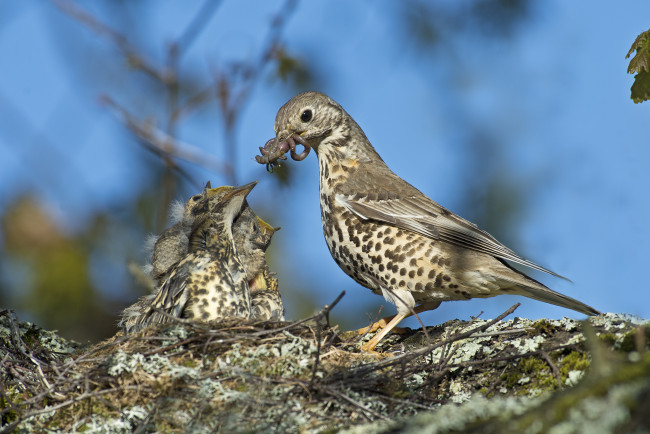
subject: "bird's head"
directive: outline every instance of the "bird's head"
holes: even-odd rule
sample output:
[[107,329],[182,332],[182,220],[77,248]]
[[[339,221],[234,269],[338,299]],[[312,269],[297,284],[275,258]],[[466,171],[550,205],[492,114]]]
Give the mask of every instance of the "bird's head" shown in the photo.
[[250,193],[257,183],[257,181],[255,181],[240,187],[235,187],[225,186],[214,189],[210,194],[210,212],[215,213],[222,213],[229,218],[231,222],[239,215],[241,211],[247,196]]
[[326,95],[318,92],[305,92],[296,96],[282,106],[277,114],[274,127],[277,140],[283,141],[296,134],[311,146],[317,149],[319,144],[332,133],[333,129],[342,123],[344,112],[341,106]]
[[[260,150],[263,155],[255,157],[259,163],[273,166],[279,159],[286,159],[284,154],[291,151],[291,157],[295,160],[301,160],[306,157],[310,149],[314,148],[319,156],[323,153],[324,148],[330,159],[362,161],[376,154],[362,130],[340,105],[325,94],[311,91],[299,94],[283,105],[277,113],[274,128],[277,136],[269,141]],[[299,154],[295,148],[299,144],[304,146],[304,151]]]

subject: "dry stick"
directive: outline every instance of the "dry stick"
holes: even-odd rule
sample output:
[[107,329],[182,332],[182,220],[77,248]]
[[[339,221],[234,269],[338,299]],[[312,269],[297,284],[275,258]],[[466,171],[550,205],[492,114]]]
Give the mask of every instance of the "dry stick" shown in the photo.
[[[242,111],[262,73],[273,58],[281,39],[282,32],[296,8],[297,0],[286,0],[284,4],[272,19],[268,32],[264,40],[266,45],[261,50],[257,59],[252,61],[239,71],[238,75],[228,81],[226,77],[216,72],[214,80],[215,84],[214,89],[217,99],[221,104],[224,127],[224,139],[226,143],[226,149],[227,161],[235,161],[237,148],[235,133],[235,129]],[[240,84],[238,91],[234,90],[233,83],[239,79]],[[235,183],[235,173],[224,172],[232,177],[232,181]]]
[[447,343],[461,340],[470,337],[477,332],[482,332],[514,312],[520,305],[518,302],[496,318],[472,330],[454,335],[444,341],[429,345],[395,357],[393,358],[370,364],[361,367],[356,370],[351,372],[350,375],[358,377],[363,376],[371,372],[398,364],[405,360],[407,362],[429,353],[435,349],[447,344]]
[[[521,358],[541,355],[543,350],[535,350],[537,351],[532,351],[521,354],[513,354],[515,355],[497,357],[489,359],[468,361],[458,363],[449,365],[449,367],[467,367],[500,362],[504,361],[508,361],[515,360]],[[556,351],[565,349],[570,348],[575,349],[577,344],[568,344],[560,345],[547,349],[547,351]]]
[[640,325],[636,328],[634,337],[635,339],[635,344],[636,350],[639,354],[643,354],[645,352],[646,344],[646,338],[645,327],[641,325]]
[[[438,371],[444,371],[447,367],[449,362],[458,349],[458,345],[453,345],[450,343],[448,343],[443,350],[438,363],[436,367]],[[445,355],[445,351],[448,353]]]
[[492,332],[477,333],[473,335],[474,338],[483,337],[490,337],[502,335],[517,334],[532,332],[537,329],[530,327],[518,329],[512,330],[500,330]]
[[133,47],[124,36],[86,11],[73,2],[65,0],[52,0],[55,6],[67,15],[85,25],[97,34],[105,36],[122,51],[130,65],[144,72],[162,83],[166,83],[169,80],[164,69],[162,71],[155,67],[141,55]]
[[316,334],[317,347],[314,364],[313,364],[311,377],[308,388],[312,389],[315,381],[319,363],[320,359],[321,349],[321,328],[317,326],[317,336]]
[[[133,116],[123,107],[116,102],[108,95],[100,95],[100,101],[109,107],[114,110],[115,114],[122,120],[131,131],[143,140],[150,145],[150,150],[159,155],[165,155],[176,158],[211,169],[218,171],[223,171],[225,167],[224,163],[214,157],[207,154],[200,149],[185,142],[179,140],[149,123],[143,122]],[[188,174],[180,172],[185,176]]]
[[[317,334],[316,338],[317,342],[317,349],[316,353],[315,360],[312,370],[312,375],[309,384],[309,389],[312,389],[316,378],[316,375],[320,360],[321,348],[321,336],[322,328],[317,326]],[[345,294],[344,290],[334,301],[331,305],[327,305],[319,312],[318,319],[325,319],[326,327],[329,328],[329,313],[334,306],[340,301]]]
[[550,368],[558,384],[558,388],[562,389],[562,384],[560,371],[559,370],[548,354],[543,350],[540,350],[540,354],[542,358],[546,361]]
[[[446,340],[448,341],[443,348],[436,368],[442,372],[439,377],[440,379],[449,370],[447,366],[449,362],[458,349],[459,345],[452,345],[452,343],[457,341],[451,341],[449,335]],[[465,330],[475,323],[475,320],[483,313],[482,311],[475,317],[473,317],[471,321],[461,327],[460,330]],[[475,338],[480,335],[485,335],[482,333],[476,333],[471,336]]]
[[[18,321],[14,311],[8,310],[6,312],[9,319],[10,329],[13,336],[14,346],[35,365],[38,376],[41,382],[49,393],[53,388],[47,380],[41,367],[41,363],[43,363],[34,356],[32,351],[28,351],[28,348],[20,336],[19,327],[16,323]],[[52,392],[53,397],[57,399],[65,399],[59,392]]]
[[346,401],[363,410],[362,414],[370,421],[373,420],[365,414],[366,412],[378,418],[382,419],[386,421],[390,421],[391,419],[367,407],[361,403],[342,393],[331,388],[327,387],[320,386],[319,389],[328,394],[336,398],[342,399]]
[[[499,384],[499,382],[498,381],[494,381],[486,391],[484,395],[484,396],[489,397],[490,394],[495,392],[496,388]],[[508,367],[508,365],[506,365],[501,371],[501,373],[496,377],[498,378],[502,378],[502,377],[505,373]]]
[[378,322],[381,318],[381,313],[383,309],[384,305],[381,305],[377,313],[374,317],[374,321],[371,316],[367,314],[368,319],[370,320],[370,324],[366,327],[365,326],[366,331],[362,334],[360,335],[360,339],[362,339],[371,332],[371,329],[374,324]]
[[[404,399],[394,398],[387,395],[380,395],[381,400],[386,400],[394,402],[408,405],[410,407],[416,407],[430,411],[435,410],[437,408],[426,405]],[[438,403],[442,403],[445,401],[437,400],[431,400],[431,402]]]
[[[312,320],[316,320],[322,318],[326,318],[329,324],[329,312],[335,307],[345,294],[343,290],[336,299],[330,305],[325,305],[323,309],[317,313],[304,319],[294,322],[282,327],[268,330],[263,330],[251,333],[247,336],[258,338],[270,334],[276,334],[282,331],[291,329],[297,326]],[[173,316],[159,309],[154,309],[159,313],[175,322],[190,326],[201,331],[214,333],[212,330],[201,326],[192,321]],[[162,347],[143,353],[145,356],[163,352],[167,350],[175,348],[200,339],[202,336],[193,336],[165,347]],[[242,337],[238,336],[237,337],[217,339],[217,343],[222,344],[239,341]]]
[[106,394],[129,390],[137,390],[138,386],[134,385],[132,386],[126,386],[93,392],[86,392],[76,397],[53,406],[49,406],[42,409],[32,411],[25,414],[20,417],[16,424],[43,413],[53,412],[60,409],[86,399],[101,396]]
[[323,309],[317,313],[311,316],[298,321],[292,323],[286,326],[280,328],[268,330],[264,330],[259,332],[253,333],[254,336],[263,336],[267,334],[271,334],[290,329],[307,322],[326,316],[328,316],[330,311],[335,307],[345,294],[347,292],[342,291],[332,303],[328,305],[325,305]]

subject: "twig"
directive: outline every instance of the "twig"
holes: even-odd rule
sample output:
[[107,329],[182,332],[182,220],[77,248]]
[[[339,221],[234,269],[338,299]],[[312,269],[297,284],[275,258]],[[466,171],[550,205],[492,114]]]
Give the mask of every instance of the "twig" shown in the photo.
[[363,411],[363,415],[370,421],[373,420],[364,413],[369,413],[375,417],[387,421],[391,419],[383,415],[355,400],[345,394],[341,393],[333,388],[320,386],[319,389],[324,392],[334,397],[345,400]]
[[405,360],[410,361],[427,354],[436,349],[450,342],[458,341],[470,337],[475,333],[482,332],[514,312],[521,303],[517,303],[496,318],[472,330],[456,334],[441,342],[435,343],[389,359],[360,367],[348,374],[355,377],[361,377],[371,372],[398,364]]
[[[535,350],[537,351],[532,351],[521,354],[516,354],[508,356],[504,356],[481,360],[475,360],[467,361],[449,365],[451,367],[465,367],[496,363],[501,362],[515,360],[526,357],[537,356],[541,355],[542,350]],[[566,344],[564,345],[560,345],[547,349],[547,351],[554,351],[561,350],[569,348],[575,348],[575,344]]]
[[104,36],[121,50],[131,66],[139,69],[162,83],[167,83],[170,77],[167,71],[155,67],[132,47],[127,38],[80,7],[72,1],[62,0],[51,0],[56,7],[72,18],[85,25],[90,29],[99,35]]
[[558,384],[558,388],[561,389],[562,387],[561,375],[559,370],[548,354],[545,351],[541,350],[539,352],[541,357],[546,361],[550,368]]
[[133,116],[124,108],[107,95],[102,95],[99,100],[113,109],[118,117],[120,117],[129,129],[148,144],[151,145],[150,150],[162,156],[167,156],[176,158],[217,171],[221,171],[225,170],[225,164],[214,157],[205,153],[195,146],[180,141],[161,130],[148,123],[141,122]]
[[314,364],[313,364],[311,377],[308,388],[312,389],[315,381],[318,368],[320,360],[321,348],[321,328],[317,326],[317,336],[315,337],[317,342],[317,347]]
[[[231,67],[229,75],[217,70],[213,73],[214,77],[213,91],[220,105],[224,126],[224,141],[226,148],[227,162],[236,161],[237,142],[234,132],[245,105],[265,68],[273,58],[279,44],[282,33],[297,4],[297,0],[287,0],[272,20],[268,33],[264,40],[266,45],[261,49],[257,59],[247,64]],[[230,183],[237,184],[236,174],[233,166],[228,166],[226,173]]]
[[325,305],[323,309],[317,313],[311,316],[298,321],[292,323],[288,325],[277,329],[267,330],[262,331],[254,333],[255,336],[261,336],[272,333],[276,333],[280,331],[288,330],[297,326],[313,320],[317,320],[320,318],[328,317],[330,311],[335,307],[345,294],[347,292],[342,291],[332,303],[328,305]]
[[530,327],[525,328],[510,330],[499,330],[491,332],[478,333],[471,336],[475,338],[482,337],[490,337],[503,335],[518,334],[530,332],[534,331],[537,329]]
[[173,44],[172,50],[175,51],[178,57],[187,52],[190,47],[207,24],[222,3],[222,0],[206,0],[203,4],[190,23],[184,30],[183,32]]
[[23,415],[22,414],[21,422],[38,415],[41,414],[55,411],[86,399],[127,390],[137,390],[139,386],[133,385],[131,386],[127,386],[92,392],[86,392],[76,397],[53,406],[48,406],[42,409],[31,411]]

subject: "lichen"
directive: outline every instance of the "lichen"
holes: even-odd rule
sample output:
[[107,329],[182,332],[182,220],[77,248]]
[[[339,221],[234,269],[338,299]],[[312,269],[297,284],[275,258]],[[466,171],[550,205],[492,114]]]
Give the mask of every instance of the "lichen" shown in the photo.
[[[421,330],[387,337],[379,348],[385,355],[361,353],[357,334],[343,335],[315,320],[298,324],[251,324],[236,322],[198,326],[175,324],[151,328],[130,337],[119,335],[93,347],[70,352],[79,347],[33,325],[15,320],[0,322],[1,352],[12,355],[2,361],[2,424],[18,423],[19,431],[185,432],[243,431],[268,432],[334,432],[345,427],[351,432],[380,432],[392,430],[441,432],[475,430],[491,432],[488,428],[506,423],[536,432],[594,417],[588,407],[601,408],[644,391],[622,387],[642,376],[650,363],[645,349],[637,347],[649,330],[643,321],[627,322],[623,316],[609,315],[592,319],[599,344],[626,355],[616,363],[626,363],[624,371],[611,368],[590,370],[589,341],[582,335],[582,322],[568,319],[531,321],[521,317],[492,324],[486,320],[452,321],[428,329],[427,338]],[[603,422],[603,427],[627,425],[638,401],[633,399],[610,415],[613,422]],[[556,402],[553,421],[530,415]],[[33,367],[37,356],[48,362],[41,365],[50,391]],[[625,372],[617,381],[598,382],[597,376]],[[616,383],[622,385],[620,395],[610,395]],[[12,328],[23,338],[11,338]],[[45,344],[53,348],[46,356]]]

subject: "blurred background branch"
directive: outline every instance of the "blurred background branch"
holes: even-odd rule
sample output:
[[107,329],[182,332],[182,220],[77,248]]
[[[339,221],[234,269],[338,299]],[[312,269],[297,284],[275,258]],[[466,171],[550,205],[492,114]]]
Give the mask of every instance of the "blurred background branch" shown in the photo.
[[[133,12],[127,3],[97,2],[91,7],[66,0],[52,0],[52,4],[71,20],[70,25],[81,26],[90,31],[93,45],[101,44],[102,39],[114,48],[100,60],[114,68],[124,68],[116,84],[100,76],[86,77],[104,89],[100,91],[99,100],[133,136],[131,141],[155,156],[156,161],[132,164],[135,170],[154,173],[147,176],[150,188],[137,187],[131,199],[118,205],[119,209],[91,211],[93,222],[84,229],[66,230],[39,200],[35,192],[17,196],[2,217],[4,235],[2,295],[3,303],[24,309],[35,320],[47,327],[58,328],[65,335],[82,340],[111,335],[115,332],[115,315],[123,305],[139,294],[128,288],[133,285],[125,267],[128,260],[145,261],[140,254],[146,231],[159,232],[166,226],[167,214],[171,201],[178,197],[182,181],[189,185],[191,194],[201,189],[206,173],[213,173],[220,183],[238,184],[236,130],[239,121],[256,85],[274,63],[283,62],[286,71],[287,50],[282,47],[282,33],[297,4],[294,0],[285,1],[269,19],[267,33],[256,54],[232,61],[210,61],[207,75],[197,73],[195,64],[188,68],[183,65],[193,47],[218,12],[222,2],[206,0],[172,41],[162,46],[163,57],[157,61],[160,40],[148,47],[135,41],[137,34],[131,25],[119,27],[108,23],[112,18],[115,23],[133,22],[142,25],[149,15]],[[222,126],[221,143],[217,146],[206,143],[194,145],[178,137],[193,116],[203,117],[216,107]],[[142,100],[162,102],[143,110]],[[61,156],[58,166],[65,167],[69,158]],[[77,51],[74,45],[59,48],[69,52]],[[129,233],[136,236],[120,246],[117,241],[130,238]],[[88,99],[92,92],[81,90]],[[158,6],[153,3],[142,8]],[[113,19],[116,11],[120,19]]]
[[[299,90],[321,90],[340,102],[360,124],[391,169],[440,203],[477,223],[526,256],[572,278],[577,285],[546,283],[603,310],[614,308],[608,293],[612,287],[638,287],[645,245],[650,244],[642,198],[648,181],[644,106],[624,105],[627,87],[621,51],[638,33],[644,14],[618,16],[605,4],[592,5],[586,19],[584,7],[572,3],[513,0],[334,2],[284,0],[179,2],[104,0],[91,2],[28,0],[4,3],[0,20],[0,46],[4,59],[0,86],[0,306],[17,309],[20,316],[72,338],[96,340],[114,334],[118,311],[143,293],[128,273],[126,263],[144,264],[143,244],[147,235],[164,229],[170,203],[194,195],[208,179],[215,185],[261,181],[249,199],[257,214],[282,230],[273,238],[270,265],[278,274],[289,320],[308,315],[344,289],[347,293],[331,319],[343,328],[361,328],[373,318],[384,300],[355,285],[332,261],[321,235],[315,156],[282,165],[271,175],[251,159],[271,135],[276,110]],[[484,311],[499,313],[517,301],[506,298],[445,304],[423,321],[427,324]],[[518,312],[525,317],[567,314],[527,301]],[[592,271],[613,268],[608,252],[617,252],[619,258],[608,277]],[[643,310],[637,298],[629,297],[629,311]],[[620,221],[627,232],[602,230]],[[650,10],[648,3],[639,3],[638,10]]]

